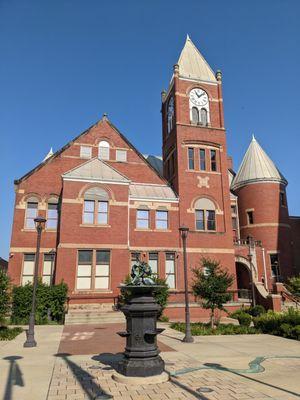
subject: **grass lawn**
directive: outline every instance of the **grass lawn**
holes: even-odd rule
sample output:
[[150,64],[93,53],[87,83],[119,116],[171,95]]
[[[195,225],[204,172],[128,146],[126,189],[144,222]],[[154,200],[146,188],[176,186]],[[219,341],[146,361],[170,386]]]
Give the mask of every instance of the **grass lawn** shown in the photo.
[[23,329],[19,327],[12,327],[14,328],[6,327],[0,327],[0,341],[5,341],[12,340],[17,336],[23,331]]
[[[262,332],[254,327],[249,327],[231,324],[220,324],[214,329],[211,328],[209,323],[191,323],[191,332],[193,336],[216,335],[224,335],[247,334],[258,334]],[[181,332],[185,332],[185,323],[172,323],[170,327]]]

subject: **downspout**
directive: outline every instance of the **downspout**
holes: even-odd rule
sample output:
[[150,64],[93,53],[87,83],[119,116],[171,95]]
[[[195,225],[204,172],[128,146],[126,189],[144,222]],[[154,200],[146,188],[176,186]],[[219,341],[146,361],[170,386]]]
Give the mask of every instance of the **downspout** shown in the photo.
[[262,248],[263,262],[264,272],[265,284],[265,288],[268,292],[268,282],[267,278],[266,265],[265,254],[265,250],[266,249]]

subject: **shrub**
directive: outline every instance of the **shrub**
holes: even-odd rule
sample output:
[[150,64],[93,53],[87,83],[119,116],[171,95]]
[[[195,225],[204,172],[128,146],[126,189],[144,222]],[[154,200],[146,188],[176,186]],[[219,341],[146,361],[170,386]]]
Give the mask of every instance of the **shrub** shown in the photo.
[[261,305],[255,305],[257,306],[253,306],[249,308],[246,312],[252,316],[255,317],[262,315],[262,314],[266,313],[266,312],[265,308]]
[[[165,308],[166,307],[169,295],[169,289],[168,285],[165,280],[160,278],[155,275],[151,276],[152,281],[153,280],[155,285],[158,285],[162,287],[156,289],[153,291],[153,295],[157,302],[161,307],[161,308],[158,314],[158,318],[162,318],[161,317]],[[118,299],[118,308],[119,308],[124,304],[128,302],[132,295],[132,293],[130,289],[125,286],[124,286],[121,290],[121,293]],[[130,285],[132,282],[132,278],[128,275],[127,275],[124,281],[124,285]]]
[[[65,305],[67,298],[67,285],[63,282],[57,285],[48,286],[39,281],[37,286],[36,297],[36,307],[35,318],[36,324],[46,324],[50,317],[50,319],[59,323],[63,322],[65,310]],[[24,286],[13,287],[13,294],[12,309],[11,322],[17,324],[27,324],[31,310],[33,286],[30,282]]]
[[17,336],[23,331],[22,328],[18,327],[11,328],[7,327],[1,327],[0,330],[0,340],[12,340]]
[[159,319],[160,322],[169,322],[169,317],[165,315],[162,315]]
[[248,327],[251,325],[252,319],[251,315],[245,312],[240,312],[237,317],[238,320],[240,325],[243,326]]
[[264,333],[271,334],[293,339],[300,340],[300,311],[295,310],[291,308],[286,312],[282,313],[278,313],[270,311],[258,317],[254,318],[254,326],[259,329]]
[[[198,323],[191,323],[191,332],[193,336],[217,335],[225,335],[248,334],[256,334],[260,332],[253,327],[249,327],[230,324],[221,324],[215,328],[211,328],[210,324]],[[184,333],[185,331],[185,323],[172,323],[170,327],[174,329]]]
[[6,317],[9,311],[10,307],[10,281],[8,276],[4,271],[0,270],[0,327],[4,325],[5,325]]

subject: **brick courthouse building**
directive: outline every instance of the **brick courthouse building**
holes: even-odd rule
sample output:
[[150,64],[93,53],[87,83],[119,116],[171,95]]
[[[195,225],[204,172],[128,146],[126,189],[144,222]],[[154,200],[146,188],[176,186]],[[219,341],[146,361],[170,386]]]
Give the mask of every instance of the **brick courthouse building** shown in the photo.
[[[267,296],[278,280],[295,274],[297,245],[300,241],[300,218],[289,217],[285,190],[287,182],[254,138],[251,143],[237,174],[233,172],[230,158],[227,154],[226,135],[224,124],[221,72],[214,73],[188,36],[174,71],[168,91],[162,93],[163,158],[142,155],[109,120],[106,115],[98,122],[53,154],[49,154],[41,164],[15,182],[16,197],[9,263],[9,273],[15,285],[32,281],[36,241],[34,219],[38,214],[48,219],[42,237],[39,273],[45,283],[65,281],[69,287],[70,303],[113,303],[119,292],[117,287],[128,273],[137,253],[150,263],[154,272],[167,280],[171,290],[170,306],[166,312],[171,316],[179,315],[183,310],[183,268],[182,245],[178,229],[183,223],[190,228],[187,247],[189,268],[199,265],[202,256],[219,260],[235,276],[233,305],[247,292],[236,289],[249,289],[252,275],[255,282],[258,299],[269,306],[278,307],[278,296]],[[192,316],[200,315],[204,310],[192,306]],[[249,246],[249,237],[253,237],[253,244]]]

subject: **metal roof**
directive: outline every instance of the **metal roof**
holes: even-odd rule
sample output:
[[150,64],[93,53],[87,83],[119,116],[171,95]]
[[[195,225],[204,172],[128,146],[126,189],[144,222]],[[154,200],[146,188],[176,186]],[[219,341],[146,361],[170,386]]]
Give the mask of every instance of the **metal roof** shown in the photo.
[[201,80],[206,81],[217,82],[215,75],[213,71],[205,59],[200,52],[193,43],[188,35],[187,36],[186,41],[181,53],[177,64],[179,65],[179,75],[182,77]]
[[100,181],[124,183],[129,183],[130,181],[129,179],[101,160],[97,158],[94,158],[81,165],[62,175],[63,179],[72,180],[76,179],[94,181]]
[[231,189],[234,190],[238,188],[251,183],[264,182],[277,182],[287,184],[286,180],[275,165],[256,140],[254,136],[253,136],[252,140],[244,157],[237,173],[232,182]]
[[179,201],[175,193],[170,186],[164,185],[158,185],[136,184],[130,184],[129,188],[130,194],[130,198],[133,199],[157,200],[166,201]]
[[163,163],[162,158],[161,156],[149,155],[143,155],[145,158],[152,166],[162,177],[163,175]]

